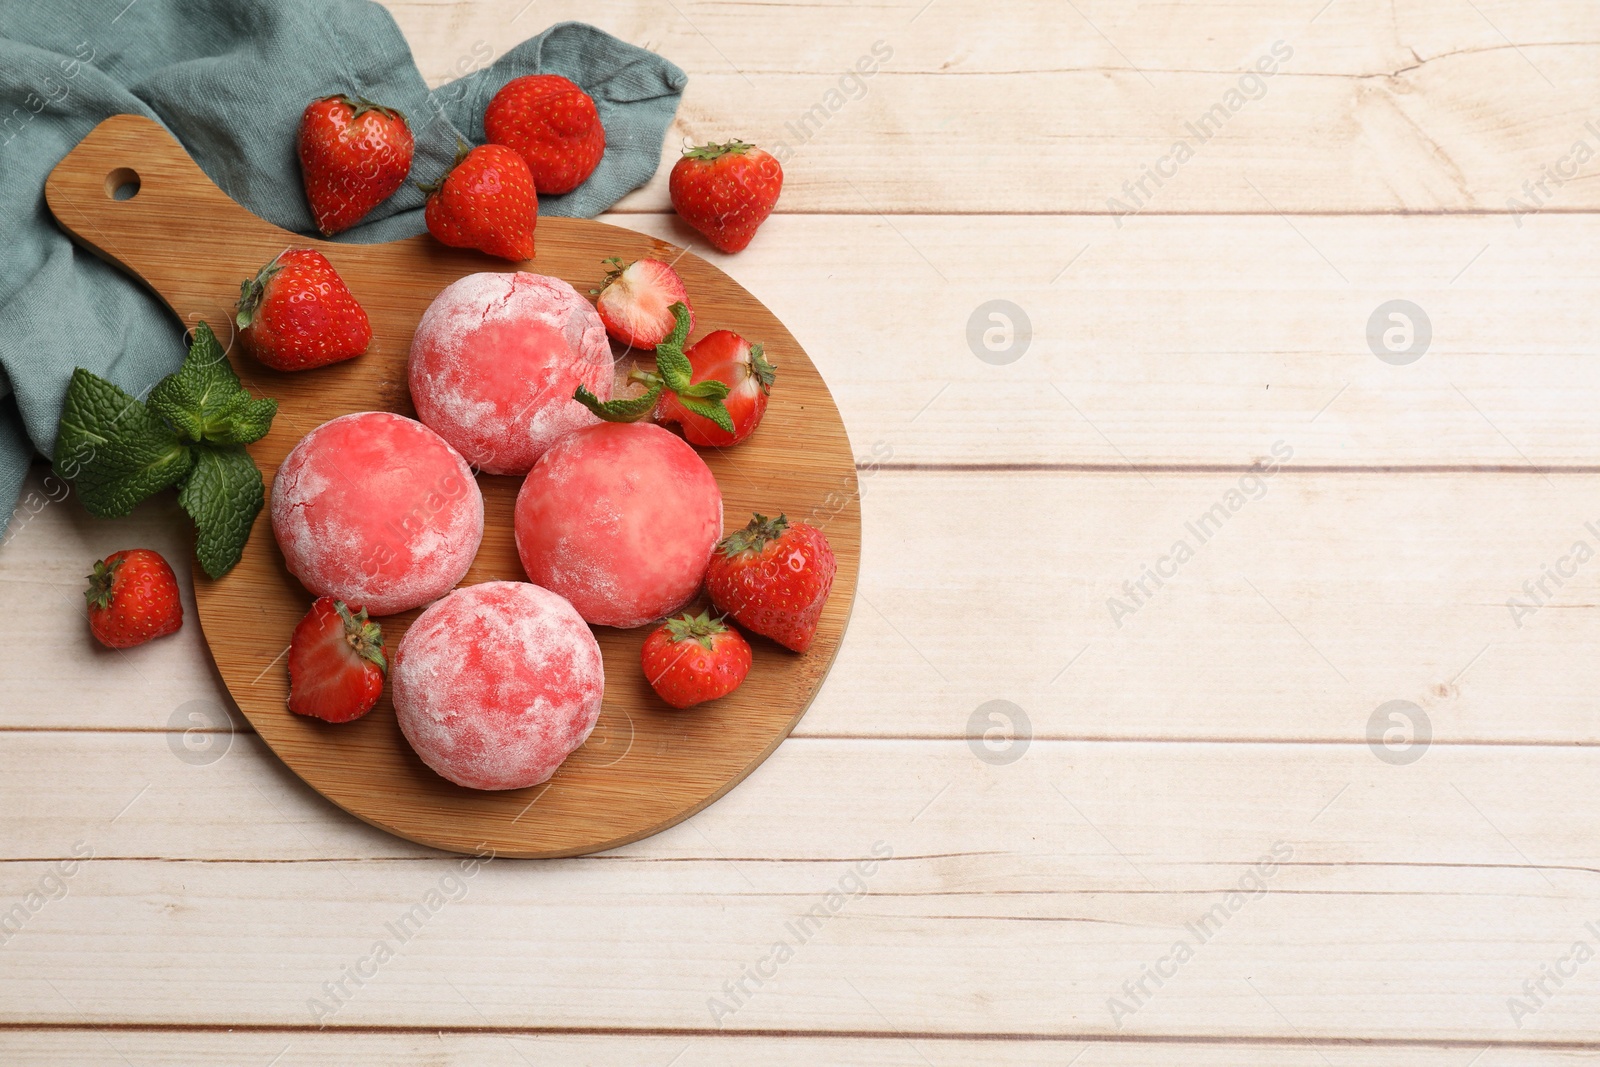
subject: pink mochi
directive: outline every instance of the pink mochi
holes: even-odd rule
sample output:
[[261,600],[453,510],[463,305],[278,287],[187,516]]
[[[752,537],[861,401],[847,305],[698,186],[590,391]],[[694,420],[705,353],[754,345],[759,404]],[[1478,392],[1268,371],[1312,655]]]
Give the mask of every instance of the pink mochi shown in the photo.
[[388,615],[424,605],[447,593],[465,576],[477,552],[484,528],[484,503],[470,468],[456,451],[423,424],[390,412],[361,412],[334,419],[309,432],[289,453],[274,478],[270,511],[274,532],[289,569],[312,594],[334,596],[376,615]]
[[600,713],[604,686],[603,658],[593,633],[568,602],[551,591],[522,582],[496,581],[460,588],[421,613],[401,640],[390,677],[397,720],[406,738],[427,766],[457,785],[484,790],[518,789],[544,782],[590,734]]
[[475,467],[488,473],[522,475],[561,436],[598,420],[572,396],[580,383],[602,400],[611,398],[614,362],[604,326],[594,307],[564,280],[536,274],[519,272],[470,274],[442,290],[426,310],[414,334],[409,359],[409,390],[421,421],[441,435]]
[[656,425],[600,423],[566,436],[545,453],[529,473],[515,502],[514,529],[519,555],[530,580],[566,597],[590,624],[632,628],[672,613],[696,596],[722,529],[722,497],[714,477],[700,455],[682,439]]

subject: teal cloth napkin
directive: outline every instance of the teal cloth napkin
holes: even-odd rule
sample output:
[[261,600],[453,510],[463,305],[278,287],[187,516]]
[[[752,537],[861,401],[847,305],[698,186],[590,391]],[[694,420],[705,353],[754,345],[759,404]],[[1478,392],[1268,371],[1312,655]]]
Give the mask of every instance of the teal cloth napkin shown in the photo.
[[488,62],[496,46],[478,41],[453,67],[469,73],[430,92],[394,20],[380,5],[358,0],[0,0],[0,343],[0,531],[11,519],[23,478],[35,453],[51,456],[65,388],[75,366],[82,366],[138,396],[181,363],[184,352],[180,323],[140,284],[71,242],[46,208],[42,187],[51,168],[99,122],[112,114],[138,113],[164,123],[220,188],[256,214],[290,231],[316,233],[302,187],[294,140],[300,114],[310,100],[343,90],[402,110],[417,139],[411,181],[339,241],[382,242],[424,233],[422,181],[432,181],[453,161],[458,140],[483,144],[482,112],[495,91],[515,76],[555,72],[576,81],[594,98],[607,134],[605,157],[589,180],[570,194],[540,198],[541,214],[595,216],[653,177],[687,76],[671,62],[584,24],[561,22]]

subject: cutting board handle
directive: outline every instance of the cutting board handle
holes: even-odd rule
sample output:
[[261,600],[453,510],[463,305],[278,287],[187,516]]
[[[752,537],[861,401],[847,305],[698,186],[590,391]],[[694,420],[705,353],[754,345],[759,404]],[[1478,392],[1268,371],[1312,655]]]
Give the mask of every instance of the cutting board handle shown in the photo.
[[153,119],[125,113],[102,121],[54,167],[45,184],[46,202],[61,226],[83,246],[146,282],[188,326],[201,317],[216,321],[217,306],[184,306],[194,303],[192,279],[200,267],[208,274],[222,269],[242,279],[253,275],[263,263],[255,261],[260,238],[308,247],[322,244],[270,225],[239,206],[204,174],[174,137]]

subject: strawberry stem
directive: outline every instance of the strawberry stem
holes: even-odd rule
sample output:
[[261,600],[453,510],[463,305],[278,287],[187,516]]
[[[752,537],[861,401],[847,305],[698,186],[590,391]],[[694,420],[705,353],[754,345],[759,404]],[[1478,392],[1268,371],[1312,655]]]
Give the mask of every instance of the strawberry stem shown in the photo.
[[691,146],[683,152],[684,157],[699,161],[712,161],[727,155],[742,155],[756,146],[738,139],[723,143],[710,143],[700,146]]
[[766,360],[762,343],[757,343],[751,346],[751,361],[752,371],[757,379],[764,393],[769,393],[775,380],[776,366]]
[[236,304],[236,312],[235,321],[238,328],[242,330],[249,327],[264,297],[268,281],[283,268],[280,263],[283,253],[279,253],[274,259],[261,268],[255,277],[241,282],[241,290],[239,299]]
[[90,606],[99,609],[107,609],[110,605],[115,574],[124,561],[119,559],[107,564],[105,560],[96,560],[93,571],[88,577],[89,585],[84,594]]
[[352,120],[367,112],[375,112],[388,119],[399,119],[403,124],[407,121],[402,113],[397,110],[377,103],[362,96],[352,97],[347,94],[340,94],[336,97],[340,102],[352,109]]
[[417,183],[417,188],[427,194],[431,194],[441,188],[450,173],[464,161],[473,149],[463,141],[458,139],[457,150],[453,161],[443,174],[435,181],[431,183]]
[[760,552],[768,541],[776,541],[788,528],[787,515],[781,514],[773,521],[758,513],[753,513],[752,521],[743,529],[727,536],[718,544],[718,550],[729,557],[749,552]]
[[664,624],[673,643],[689,640],[695,640],[707,650],[713,650],[712,638],[716,635],[729,631],[723,621],[723,617],[711,618],[708,611],[702,611],[701,615],[695,616],[686,612],[679,616],[667,620]]
[[347,605],[341,600],[335,600],[334,608],[343,623],[345,640],[360,657],[374,663],[386,676],[388,667],[383,647],[383,637],[381,627],[378,623],[369,620],[367,611],[363,608],[353,615]]

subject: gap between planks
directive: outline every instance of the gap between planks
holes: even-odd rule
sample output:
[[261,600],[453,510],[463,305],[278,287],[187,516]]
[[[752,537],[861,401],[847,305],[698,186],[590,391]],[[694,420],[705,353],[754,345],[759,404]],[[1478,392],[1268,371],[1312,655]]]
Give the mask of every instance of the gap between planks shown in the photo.
[[0,1032],[252,1033],[288,1034],[459,1035],[483,1034],[536,1037],[672,1037],[699,1040],[711,1038],[744,1038],[953,1042],[970,1041],[1152,1045],[1197,1045],[1261,1047],[1362,1047],[1484,1050],[1490,1048],[1564,1051],[1590,1051],[1600,1049],[1600,1041],[1345,1037],[1235,1036],[1178,1034],[1136,1035],[1105,1031],[1047,1032],[974,1031],[970,1032],[903,1031],[700,1028],[552,1027],[373,1025],[326,1026],[235,1023],[191,1024],[163,1023],[64,1023],[19,1021],[0,1022]]
[[[1384,218],[1437,217],[1497,218],[1518,216],[1527,212],[1478,206],[1457,208],[1378,208],[1268,211],[1236,209],[1182,210],[1146,208],[1137,211],[1137,217],[1192,218]],[[800,217],[879,216],[931,218],[1097,218],[1116,219],[1126,213],[1102,210],[972,209],[930,210],[839,206],[824,209],[799,208],[795,209],[774,208],[773,216]],[[671,217],[675,212],[652,206],[630,207],[624,203],[611,207],[600,218],[602,222],[612,215]],[[1539,215],[1600,216],[1600,209],[1592,207],[1545,205],[1538,208]]]
[[[1203,745],[1369,746],[1369,742],[1344,738],[1170,736],[1061,734],[1042,732],[1030,735],[1029,743],[1050,742],[1080,744],[1141,745],[1148,744]],[[202,728],[172,729],[161,727],[35,726],[0,724],[0,734],[136,734],[140,735],[193,734],[254,734],[255,730],[247,722],[234,729]],[[969,735],[925,733],[875,734],[839,732],[827,733],[791,734],[784,742],[846,741],[898,743],[919,742],[963,743],[971,739]],[[1600,745],[1600,739],[1549,740],[1543,739],[1457,739],[1435,738],[1429,741],[1430,746],[1453,747],[1585,748]]]
[[[1077,473],[1241,474],[1259,472],[1260,465],[1241,463],[1165,463],[1141,464],[1097,462],[949,462],[885,461],[878,463],[857,463],[857,471],[904,473]],[[1541,476],[1548,474],[1588,475],[1600,474],[1600,464],[1568,464],[1539,467],[1522,464],[1352,464],[1284,464],[1276,467],[1276,473],[1292,475],[1345,474],[1508,474]]]

